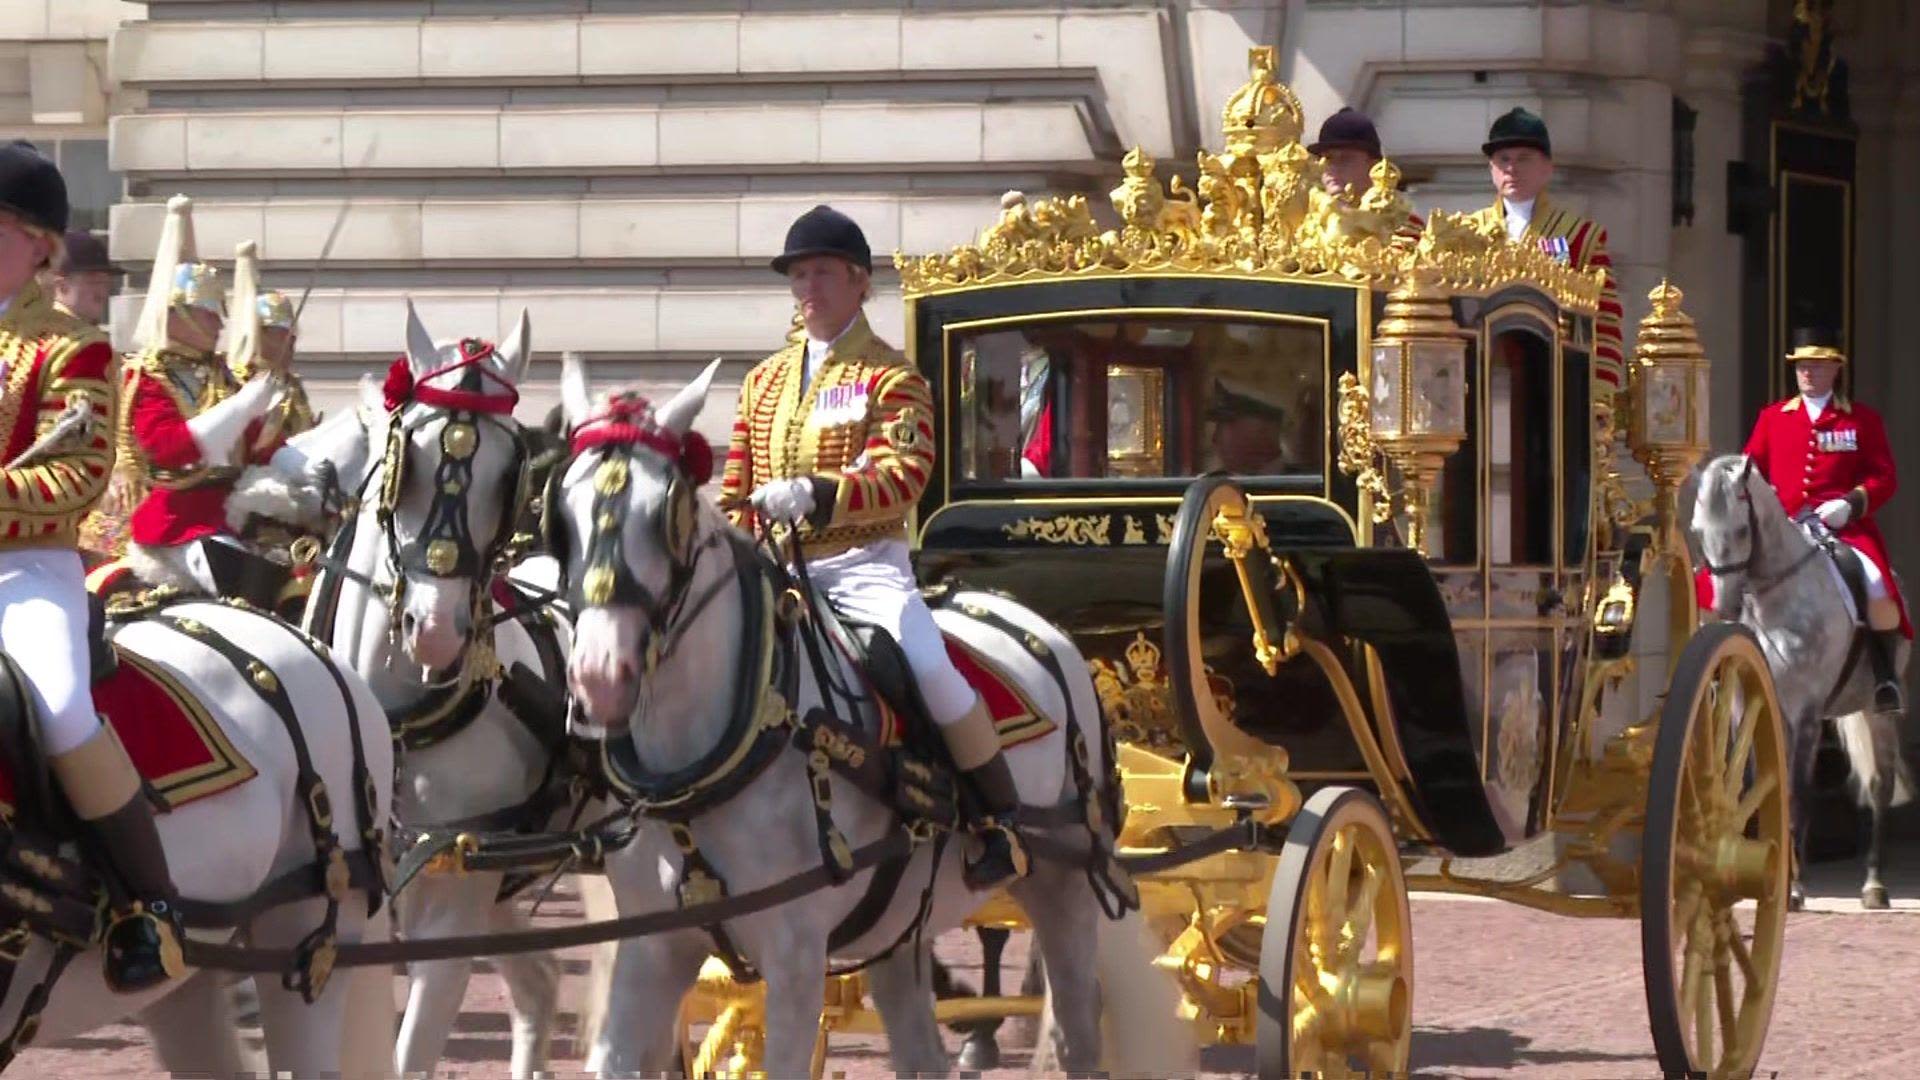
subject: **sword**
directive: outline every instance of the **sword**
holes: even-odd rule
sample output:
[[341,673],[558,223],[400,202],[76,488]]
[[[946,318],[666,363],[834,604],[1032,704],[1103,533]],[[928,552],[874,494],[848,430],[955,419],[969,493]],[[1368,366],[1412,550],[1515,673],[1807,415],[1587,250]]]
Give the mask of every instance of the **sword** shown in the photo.
[[81,431],[91,427],[94,419],[92,403],[89,398],[80,397],[71,401],[48,431],[3,467],[8,470],[24,467],[46,454],[53,448]]
[[[320,271],[330,255],[337,240],[353,202],[352,196],[348,195],[341,205],[331,226],[320,254],[312,269],[309,279],[296,306],[293,317],[293,330],[297,333],[301,316],[316,285]],[[370,163],[372,155],[380,139],[377,134],[371,138],[356,170],[363,169]]]

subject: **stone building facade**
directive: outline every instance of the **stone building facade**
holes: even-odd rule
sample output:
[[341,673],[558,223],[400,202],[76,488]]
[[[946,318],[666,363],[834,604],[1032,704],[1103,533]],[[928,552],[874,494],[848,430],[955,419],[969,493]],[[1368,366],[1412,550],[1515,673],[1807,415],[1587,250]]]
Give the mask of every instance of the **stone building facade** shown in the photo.
[[8,0],[0,5],[0,136],[29,139],[59,162],[68,177],[76,227],[105,231],[111,209],[124,195],[118,178],[109,168],[108,119],[139,107],[139,94],[121,89],[111,77],[108,58],[110,36],[120,24],[144,17],[144,5],[116,0]]

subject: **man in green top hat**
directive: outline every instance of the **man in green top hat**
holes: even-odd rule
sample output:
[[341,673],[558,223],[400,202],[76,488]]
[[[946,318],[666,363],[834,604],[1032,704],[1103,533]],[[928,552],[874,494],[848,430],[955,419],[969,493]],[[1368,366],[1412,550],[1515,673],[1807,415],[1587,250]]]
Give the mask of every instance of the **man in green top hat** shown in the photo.
[[1482,224],[1500,223],[1511,241],[1532,243],[1551,256],[1582,270],[1600,268],[1606,276],[1595,326],[1593,365],[1596,392],[1610,396],[1622,386],[1624,367],[1622,310],[1608,252],[1606,231],[1596,223],[1550,203],[1546,193],[1554,172],[1550,135],[1543,119],[1519,106],[1497,118],[1482,149],[1487,158],[1497,201],[1475,215]]

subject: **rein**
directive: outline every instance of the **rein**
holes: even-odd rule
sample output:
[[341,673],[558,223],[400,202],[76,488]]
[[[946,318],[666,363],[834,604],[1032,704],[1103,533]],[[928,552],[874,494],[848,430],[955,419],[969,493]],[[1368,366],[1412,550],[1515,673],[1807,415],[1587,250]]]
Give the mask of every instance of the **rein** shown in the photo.
[[1741,499],[1746,505],[1749,545],[1747,558],[1727,564],[1716,564],[1708,559],[1705,565],[1710,575],[1717,579],[1738,574],[1747,576],[1749,591],[1756,597],[1765,595],[1790,580],[1822,553],[1823,547],[1817,542],[1809,540],[1809,549],[1784,569],[1763,577],[1753,573],[1752,568],[1762,560],[1762,532],[1759,525],[1757,508],[1746,488],[1752,472],[1752,464],[1750,459],[1740,475]]

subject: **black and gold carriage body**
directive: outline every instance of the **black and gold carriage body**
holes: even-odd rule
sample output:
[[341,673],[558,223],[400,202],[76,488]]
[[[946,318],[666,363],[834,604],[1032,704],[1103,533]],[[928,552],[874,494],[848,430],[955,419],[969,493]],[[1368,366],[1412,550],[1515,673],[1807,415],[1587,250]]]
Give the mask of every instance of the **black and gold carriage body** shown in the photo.
[[[1464,855],[1490,855],[1541,829],[1553,795],[1552,760],[1579,681],[1568,675],[1588,654],[1593,581],[1610,579],[1617,553],[1597,549],[1593,524],[1594,421],[1588,374],[1592,319],[1525,285],[1450,299],[1455,321],[1467,331],[1468,438],[1439,478],[1427,557],[1403,544],[1403,519],[1374,523],[1371,500],[1340,468],[1339,377],[1368,384],[1372,335],[1386,304],[1385,288],[1318,277],[1139,272],[935,290],[909,299],[909,352],[937,391],[942,449],[919,512],[917,565],[924,581],[1003,590],[1064,627],[1089,658],[1121,739],[1185,754],[1202,799],[1220,724],[1284,750],[1286,776],[1306,795],[1329,782],[1371,787],[1394,813],[1404,841]],[[1265,670],[1237,562],[1207,540],[1217,504],[1196,536],[1181,536],[1182,499],[1227,475],[1257,513],[1271,559],[1261,566],[1278,663]],[[1192,589],[1180,589],[1180,563],[1198,561]]]

